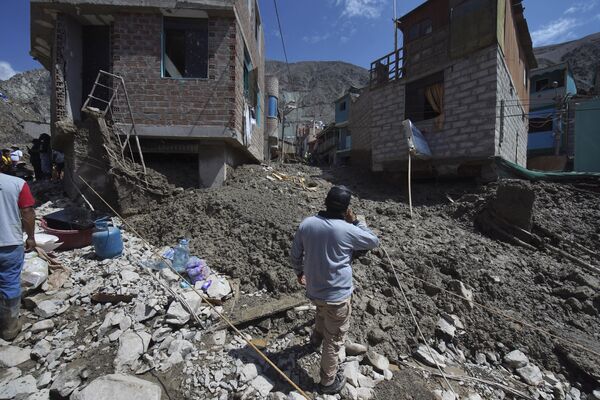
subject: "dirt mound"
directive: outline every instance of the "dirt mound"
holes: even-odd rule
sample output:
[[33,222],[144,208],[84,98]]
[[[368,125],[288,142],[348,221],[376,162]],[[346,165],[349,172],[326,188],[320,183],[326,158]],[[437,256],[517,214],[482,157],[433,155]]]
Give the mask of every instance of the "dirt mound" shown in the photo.
[[[598,276],[556,253],[514,245],[488,237],[474,227],[474,218],[494,199],[500,182],[481,187],[472,182],[423,182],[414,186],[415,217],[410,219],[404,195],[398,184],[390,184],[350,169],[328,171],[302,166],[285,166],[278,169],[286,179],[261,166],[246,166],[237,169],[227,185],[219,189],[186,191],[165,204],[151,208],[146,213],[129,219],[139,231],[156,244],[173,244],[181,237],[191,238],[192,251],[207,259],[211,266],[241,280],[244,289],[266,288],[274,294],[299,291],[288,261],[290,244],[299,221],[321,209],[326,192],[332,184],[345,183],[356,193],[352,205],[358,213],[364,214],[402,274],[401,279],[427,338],[436,337],[436,323],[443,314],[456,314],[465,326],[465,332],[452,339],[450,345],[474,362],[477,354],[486,354],[489,365],[499,365],[507,352],[518,348],[547,370],[563,374],[573,382],[579,382],[589,391],[600,379],[600,359],[592,352],[600,353],[597,328],[600,303]],[[350,334],[356,341],[367,342],[394,361],[412,353],[418,343],[413,325],[383,250],[377,250],[355,261],[354,317]],[[599,194],[570,185],[527,182],[526,187],[535,195],[532,223],[588,247],[591,252],[600,252],[598,240]],[[509,319],[456,298],[441,289],[455,291],[461,284],[473,292],[474,301],[514,319]],[[523,321],[567,340],[562,341],[515,321]],[[587,262],[594,263],[593,256],[588,255]]]

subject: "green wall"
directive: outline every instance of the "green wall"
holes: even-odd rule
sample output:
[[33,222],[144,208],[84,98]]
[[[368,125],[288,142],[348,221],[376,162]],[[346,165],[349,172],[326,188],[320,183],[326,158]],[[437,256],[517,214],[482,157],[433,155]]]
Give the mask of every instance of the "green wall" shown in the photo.
[[575,122],[575,161],[574,170],[580,172],[600,172],[600,98],[596,98],[576,105]]

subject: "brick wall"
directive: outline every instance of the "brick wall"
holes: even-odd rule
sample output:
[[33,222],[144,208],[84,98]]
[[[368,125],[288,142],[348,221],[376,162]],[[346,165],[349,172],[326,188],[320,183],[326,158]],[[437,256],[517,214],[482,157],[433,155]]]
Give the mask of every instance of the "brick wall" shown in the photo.
[[449,27],[448,25],[435,30],[429,35],[412,41],[406,44],[404,50],[404,66],[407,79],[411,80],[416,79],[423,75],[423,71],[438,71],[449,62],[448,52],[449,40]]
[[161,78],[161,42],[162,18],[160,14],[123,13],[114,15],[115,19],[112,34],[113,73],[124,77],[134,115],[137,124],[166,125],[202,125],[235,127],[234,109],[235,99],[235,76],[234,71],[236,60],[232,53],[236,45],[236,33],[235,20],[231,18],[210,18],[208,24],[209,71],[207,79],[181,79]]
[[371,93],[369,88],[365,88],[357,99],[351,104],[349,112],[349,129],[351,133],[352,140],[351,159],[351,164],[359,166],[369,168],[371,167],[371,147],[372,103]]
[[[527,158],[528,115],[523,106],[508,69],[501,51],[497,51],[497,109],[496,116],[497,122],[496,126],[495,143],[496,149],[495,154],[504,158],[509,161],[514,162],[522,166],[526,166]],[[504,107],[501,106],[504,99]]]

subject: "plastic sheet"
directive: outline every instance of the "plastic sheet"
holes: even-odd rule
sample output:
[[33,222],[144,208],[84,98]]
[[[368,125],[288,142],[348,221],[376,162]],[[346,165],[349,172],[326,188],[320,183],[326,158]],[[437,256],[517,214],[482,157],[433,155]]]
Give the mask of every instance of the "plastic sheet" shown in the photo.
[[49,271],[47,262],[39,257],[34,253],[28,253],[25,258],[23,269],[21,275],[21,285],[29,289],[34,289],[40,287],[48,278]]

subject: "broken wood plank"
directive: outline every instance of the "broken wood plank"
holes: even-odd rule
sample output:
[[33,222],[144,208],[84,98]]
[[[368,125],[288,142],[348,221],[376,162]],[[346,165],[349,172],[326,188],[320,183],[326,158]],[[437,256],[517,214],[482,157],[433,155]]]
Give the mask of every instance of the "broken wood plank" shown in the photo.
[[[237,314],[230,318],[231,323],[236,326],[265,318],[286,311],[290,309],[304,304],[308,302],[307,298],[302,298],[293,296],[289,296],[278,300],[275,300],[245,309],[237,309],[239,310]],[[221,323],[213,329],[217,331],[228,327],[226,323]]]

